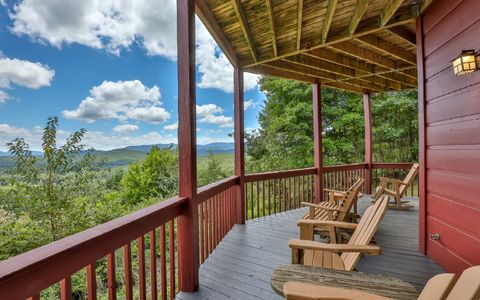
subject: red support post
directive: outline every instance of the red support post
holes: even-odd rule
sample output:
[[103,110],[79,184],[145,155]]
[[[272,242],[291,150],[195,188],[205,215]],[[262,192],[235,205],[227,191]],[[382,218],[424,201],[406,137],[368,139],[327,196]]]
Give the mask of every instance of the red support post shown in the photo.
[[198,223],[198,211],[196,197],[197,193],[196,164],[196,82],[195,49],[195,0],[177,0],[177,41],[178,63],[178,140],[179,162],[179,196],[189,198],[184,212],[178,219],[178,236],[179,282],[181,291],[192,292],[198,290],[199,248]]
[[239,185],[236,188],[236,224],[244,224],[245,222],[245,179],[244,150],[244,88],[243,69],[236,67],[234,70],[234,131],[235,153],[235,175],[240,177]]
[[315,191],[315,202],[318,203],[323,201],[323,180],[322,163],[323,165],[322,156],[322,120],[321,97],[321,86],[318,82],[313,84],[313,116],[314,138],[314,166],[317,168],[314,181]]
[[416,24],[416,33],[417,55],[417,67],[418,89],[418,124],[419,140],[418,138],[419,146],[419,176],[418,174],[419,182],[419,243],[419,251],[425,254],[426,252],[426,175],[426,130],[425,105],[426,101],[425,88],[425,65],[424,44],[423,21],[423,16],[418,16]]
[[372,165],[373,161],[372,150],[372,129],[371,106],[370,93],[366,93],[363,95],[364,107],[364,112],[365,144],[365,162],[367,166],[365,177],[365,184],[366,190],[364,191],[368,194],[372,193],[371,192],[372,176]]

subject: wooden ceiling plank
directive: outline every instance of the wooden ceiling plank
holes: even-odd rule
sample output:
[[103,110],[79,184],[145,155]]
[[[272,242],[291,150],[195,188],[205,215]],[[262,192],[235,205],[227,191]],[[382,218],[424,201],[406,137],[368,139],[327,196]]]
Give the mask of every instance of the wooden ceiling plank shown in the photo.
[[231,44],[223,32],[221,28],[218,24],[211,11],[208,7],[204,0],[195,0],[196,8],[196,13],[204,25],[211,34],[214,39],[223,51],[226,56],[230,62],[234,67],[238,67],[238,60],[236,56],[235,52]]
[[248,61],[241,62],[241,65],[246,68],[256,65],[268,62],[309,51],[315,49],[317,49],[343,42],[351,40],[351,39],[383,30],[393,27],[410,23],[415,21],[416,15],[409,7],[401,7],[392,19],[393,20],[383,28],[379,26],[378,20],[378,16],[369,18],[361,21],[354,35],[350,36],[347,28],[345,32],[329,36],[324,44],[309,45],[309,47],[303,47],[299,50],[289,51],[291,52],[285,51],[277,57],[265,58],[260,61],[254,62]]
[[324,71],[317,69],[301,66],[292,62],[285,60],[280,60],[276,61],[267,63],[268,66],[274,67],[286,70],[300,74],[314,77],[319,78],[325,81],[327,80],[331,81],[335,81],[341,78],[343,78],[346,76],[340,76],[333,73]]
[[271,28],[271,32],[273,49],[275,57],[279,56],[278,55],[278,48],[276,31],[275,24],[275,20],[274,16],[273,5],[272,0],[265,0],[268,12],[268,16]]
[[385,54],[394,56],[396,58],[412,65],[416,65],[416,56],[415,54],[405,50],[374,35],[368,35],[366,36],[357,37],[357,40],[374,48]]
[[285,70],[270,66],[266,65],[259,65],[244,69],[244,71],[257,74],[264,75],[269,75],[277,77],[291,79],[299,81],[312,83],[321,81],[319,79],[311,76],[307,76],[298,74],[293,72],[285,71]]
[[302,30],[303,16],[303,0],[298,0],[298,5],[297,24],[297,39],[296,43],[297,47],[297,51],[299,51],[301,47]]
[[356,71],[355,69],[343,66],[326,61],[310,56],[304,54],[300,54],[302,55],[292,56],[285,59],[289,61],[305,67],[313,68],[332,73],[342,76],[352,77],[356,77]]
[[415,34],[406,29],[401,26],[396,26],[398,27],[389,28],[388,31],[405,42],[409,43],[412,46],[416,46],[416,38]]
[[368,0],[357,0],[357,3],[350,21],[348,28],[349,35],[353,35],[355,32],[359,24],[366,9],[368,4]]
[[334,16],[335,10],[337,4],[337,0],[329,0],[327,7],[327,10],[325,15],[322,30],[322,32],[321,41],[323,45],[326,42],[332,21]]
[[403,0],[388,0],[383,9],[380,15],[380,22],[381,26],[385,26],[388,23],[395,13],[399,8],[403,2]]
[[241,28],[247,41],[249,48],[253,58],[254,62],[257,62],[258,58],[257,52],[256,49],[247,20],[245,12],[240,0],[232,0],[233,6],[238,19],[239,19]]

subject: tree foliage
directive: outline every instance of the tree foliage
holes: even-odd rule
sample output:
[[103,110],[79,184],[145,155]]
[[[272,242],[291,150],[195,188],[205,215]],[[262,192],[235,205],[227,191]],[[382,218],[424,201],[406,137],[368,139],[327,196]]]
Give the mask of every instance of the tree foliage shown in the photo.
[[[312,90],[309,84],[268,77],[260,79],[260,87],[267,97],[258,118],[260,128],[246,135],[247,151],[249,159],[247,167],[249,172],[288,169],[313,166],[313,133]],[[374,158],[378,162],[392,162],[413,161],[417,159],[418,144],[417,139],[417,98],[416,91],[404,91],[400,92],[378,94],[372,97]],[[364,161],[364,121],[363,100],[361,95],[325,88],[321,90],[323,155],[324,165],[345,164]]]

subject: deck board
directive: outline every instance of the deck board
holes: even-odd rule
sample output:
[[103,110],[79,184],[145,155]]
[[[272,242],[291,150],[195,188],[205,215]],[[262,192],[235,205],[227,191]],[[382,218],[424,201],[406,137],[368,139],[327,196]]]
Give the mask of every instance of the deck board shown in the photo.
[[[243,225],[236,225],[229,233],[200,268],[200,282],[199,293],[178,293],[177,299],[189,300],[194,299],[284,299],[274,293],[270,285],[270,279],[274,269],[280,265],[290,263],[290,250],[287,244],[289,238],[298,238],[299,231],[296,222],[305,213],[307,209],[298,209],[248,221]],[[376,241],[382,248],[382,256],[366,256],[361,259],[358,265],[358,270],[369,273],[391,275],[411,283],[420,291],[423,287],[427,280],[436,274],[444,271],[430,259],[418,252],[418,209],[417,200],[413,197],[413,202],[417,207],[408,211],[388,210],[379,230],[375,236]],[[370,198],[364,197],[358,205],[361,214],[370,203]]]

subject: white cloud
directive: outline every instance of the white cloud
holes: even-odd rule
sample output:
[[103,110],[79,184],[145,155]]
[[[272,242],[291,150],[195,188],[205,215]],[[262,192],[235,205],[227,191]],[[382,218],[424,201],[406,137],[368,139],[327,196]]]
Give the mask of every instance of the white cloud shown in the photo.
[[124,121],[128,119],[140,120],[151,123],[160,123],[170,118],[170,113],[163,108],[160,101],[161,96],[158,86],[154,86],[150,89],[144,85],[138,80],[120,81],[115,82],[109,81],[105,81],[98,86],[93,87],[90,91],[90,96],[84,99],[75,110],[65,110],[61,113],[65,118],[83,120],[91,123],[97,120],[114,118]]
[[[13,59],[4,57],[2,57],[0,52],[0,88],[9,88],[12,84],[25,87],[32,89],[37,89],[41,87],[49,86],[54,76],[55,72],[46,65],[37,62],[33,62],[26,60]],[[6,91],[0,90],[0,103],[5,102],[9,97]]]
[[178,129],[178,122],[175,122],[175,123],[164,126],[163,129],[167,131],[174,131]]
[[223,112],[223,109],[220,107],[214,104],[206,104],[204,105],[196,105],[196,111],[197,117],[204,117],[212,114],[221,113]]
[[244,101],[244,109],[245,111],[256,106],[257,104],[254,100],[250,99],[251,100]]
[[[85,0],[81,1],[69,0],[24,0],[15,5],[10,16],[13,22],[12,31],[19,35],[27,35],[40,42],[47,43],[59,48],[65,45],[76,43],[97,49],[104,49],[119,56],[122,50],[128,50],[133,44],[137,44],[144,48],[148,55],[159,55],[176,61],[176,0],[168,0],[153,1],[145,0]],[[196,24],[197,48],[197,62],[200,75],[199,88],[214,88],[229,92],[233,92],[233,68],[199,19],[197,18]],[[245,91],[253,89],[257,84],[258,75],[245,73],[244,82]]]
[[[108,134],[97,131],[87,131],[82,141],[86,148],[93,148],[99,150],[107,150],[117,148],[121,148],[132,145],[145,145],[161,143],[177,143],[177,137],[174,135],[162,135],[159,133],[154,131],[135,136],[126,136],[123,134]],[[32,128],[21,128],[6,124],[0,124],[0,151],[6,151],[6,143],[16,138],[24,138],[32,150],[42,150],[41,139],[43,132],[43,126],[36,126]],[[57,130],[57,143],[59,146],[63,145],[72,132],[61,130]]]
[[139,126],[138,125],[130,124],[120,124],[122,125],[118,125],[113,128],[113,131],[121,133],[125,133],[132,132],[139,130]]

